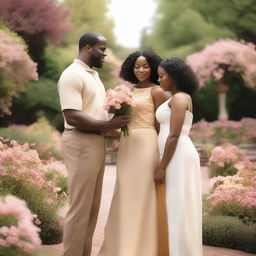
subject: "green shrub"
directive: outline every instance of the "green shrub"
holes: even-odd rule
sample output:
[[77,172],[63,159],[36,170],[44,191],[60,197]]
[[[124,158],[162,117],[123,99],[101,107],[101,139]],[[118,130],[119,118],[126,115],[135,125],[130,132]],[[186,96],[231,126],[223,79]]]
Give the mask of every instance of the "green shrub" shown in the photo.
[[7,128],[0,128],[0,136],[8,139],[17,141],[20,144],[24,144],[26,143],[33,144],[39,155],[40,159],[48,159],[49,157],[53,157],[57,159],[61,159],[61,154],[60,150],[57,146],[60,142],[60,135],[54,128],[49,125],[48,121],[44,118],[40,118],[37,122],[27,127],[20,128],[15,126]]
[[[245,117],[250,117],[255,118],[255,110],[256,92],[254,89],[246,87],[240,79],[236,79],[231,82],[232,87],[227,95],[227,107],[229,115],[229,120],[239,120]],[[210,83],[206,84],[197,92],[193,96],[194,123],[203,119],[210,121],[217,120],[218,110],[218,95],[215,89],[215,82]]]
[[198,122],[202,119],[204,119],[208,121],[213,121],[217,119],[218,111],[218,101],[217,94],[215,90],[215,84],[213,83],[209,83],[203,87],[196,93],[193,96],[193,107],[194,119],[193,117],[194,122]]
[[59,98],[57,88],[57,82],[46,77],[40,77],[38,81],[32,82],[27,83],[24,90],[19,97],[14,100],[12,108],[12,115],[3,117],[3,120],[0,121],[3,125],[7,126],[9,124],[21,124],[28,125],[35,122],[39,117],[44,116],[50,123],[52,125],[59,130],[63,130],[63,118],[62,113],[60,107]]
[[46,202],[46,193],[43,189],[39,190],[38,186],[24,180],[18,180],[12,177],[8,176],[2,176],[0,183],[0,194],[3,195],[11,194],[16,196],[21,199],[25,200],[27,204],[29,209],[38,216],[38,218],[42,224],[38,225],[41,229],[40,236],[43,244],[54,244],[62,242],[62,227],[59,226],[58,221],[60,217],[57,214],[57,210],[65,202],[60,199],[58,204],[50,204]]
[[224,177],[228,176],[232,176],[236,174],[237,172],[237,168],[233,165],[227,164],[223,167],[214,166],[210,165],[210,172],[209,177],[211,178],[219,176],[223,176]]
[[60,193],[64,193],[63,192],[67,194],[68,186],[67,182],[67,178],[61,174],[58,172],[60,171],[52,170],[50,172],[46,173],[45,177],[46,177],[47,180],[54,181],[55,185],[61,189]]
[[0,256],[32,256],[36,254],[27,253],[19,251],[18,252],[16,248],[4,247],[0,247]]
[[42,141],[41,142],[39,137],[34,134],[28,133],[23,130],[24,129],[8,128],[0,128],[0,136],[6,138],[10,140],[16,140],[19,144],[23,144],[27,143],[31,144],[32,143],[40,144]]
[[236,217],[222,216],[205,216],[203,219],[203,243],[206,245],[235,249],[244,251],[252,253],[256,253],[256,224],[248,224],[250,225],[245,224],[240,220]]
[[59,78],[62,71],[59,66],[58,63],[52,54],[50,53],[49,49],[47,49],[42,59],[43,63],[43,67],[44,65],[42,72],[42,76],[45,76],[43,77],[48,78],[57,82]]
[[211,210],[210,214],[213,215],[233,216],[238,217],[241,219],[246,219],[249,221],[247,222],[255,223],[256,221],[256,207],[251,206],[249,207],[243,206],[239,203],[235,201],[230,201],[226,202],[222,202],[220,203]]
[[13,225],[16,225],[17,224],[17,220],[14,216],[10,216],[9,215],[5,216],[0,216],[0,227],[4,226],[8,226],[9,227]]

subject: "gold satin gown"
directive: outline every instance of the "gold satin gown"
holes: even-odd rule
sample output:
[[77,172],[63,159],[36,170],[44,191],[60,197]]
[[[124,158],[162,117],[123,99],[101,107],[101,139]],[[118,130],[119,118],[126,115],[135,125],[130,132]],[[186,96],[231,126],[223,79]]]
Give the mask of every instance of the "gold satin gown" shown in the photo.
[[[131,122],[128,124],[130,134],[127,138],[122,135],[118,154],[117,169],[117,176],[114,193],[111,205],[108,220],[105,229],[105,237],[99,256],[157,256],[158,235],[157,232],[157,207],[156,192],[154,180],[154,171],[159,160],[159,156],[157,144],[157,133],[155,129],[155,113],[153,100],[151,94],[151,88],[134,88],[133,91],[137,105],[133,109]],[[158,255],[162,256],[168,255]]]

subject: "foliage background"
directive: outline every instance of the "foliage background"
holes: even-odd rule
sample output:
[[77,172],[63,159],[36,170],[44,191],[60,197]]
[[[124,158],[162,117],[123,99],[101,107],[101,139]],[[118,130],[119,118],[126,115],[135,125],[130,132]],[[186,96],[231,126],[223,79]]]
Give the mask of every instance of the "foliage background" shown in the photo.
[[[22,1],[23,9],[29,8],[31,15],[26,23],[24,22],[22,30],[15,25],[15,18],[5,13],[7,5],[21,4],[20,0],[17,2],[4,0],[1,5],[0,12],[3,24],[21,36],[28,45],[28,52],[38,64],[39,70],[39,81],[25,84],[25,90],[14,102],[11,109],[13,115],[0,117],[1,126],[7,126],[11,124],[30,124],[36,121],[40,116],[45,116],[53,126],[59,130],[63,130],[63,119],[60,111],[56,85],[59,77],[64,68],[68,66],[77,55],[77,40],[84,31],[95,30],[107,37],[110,54],[104,66],[99,72],[107,88],[112,88],[121,82],[117,79],[120,64],[127,55],[136,49],[127,49],[117,44],[114,35],[113,30],[115,25],[113,20],[107,15],[109,0],[65,0],[59,3],[49,0],[39,1],[30,11],[29,6],[30,0]],[[151,26],[145,28],[142,34],[140,49],[152,49],[164,58],[175,56],[184,58],[188,55],[204,48],[204,46],[222,38],[229,38],[237,40],[243,40],[256,43],[256,33],[254,27],[256,20],[256,4],[254,0],[246,0],[242,1],[236,0],[217,0],[213,1],[193,0],[157,0],[157,9]],[[235,79],[232,83],[232,89],[228,94],[227,103],[230,119],[239,120],[243,117],[255,117],[255,108],[256,94],[254,90],[246,88],[241,80]],[[208,121],[216,120],[218,111],[217,96],[214,83],[207,83],[193,98],[194,104],[195,122],[203,118]],[[39,29],[29,33],[30,26],[29,22],[33,23],[35,18],[33,14],[38,12],[43,5],[47,9],[54,8],[62,13],[57,17],[50,31],[46,23],[37,25],[42,28],[38,33]],[[46,21],[52,12],[42,12],[42,16]],[[23,21],[27,20],[16,10],[16,17],[23,17]],[[53,33],[57,33],[58,37],[52,38]]]

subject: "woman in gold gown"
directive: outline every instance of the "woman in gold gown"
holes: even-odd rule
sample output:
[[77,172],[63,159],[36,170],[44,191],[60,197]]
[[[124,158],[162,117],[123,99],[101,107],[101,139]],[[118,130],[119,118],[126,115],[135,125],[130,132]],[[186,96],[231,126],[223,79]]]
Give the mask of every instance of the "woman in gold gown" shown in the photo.
[[156,189],[154,179],[154,172],[159,160],[159,154],[157,144],[157,132],[158,126],[155,120],[155,112],[158,106],[168,99],[169,95],[162,90],[158,84],[157,68],[162,59],[152,51],[136,51],[128,56],[122,65],[120,73],[120,77],[134,85],[133,92],[135,99],[136,107],[133,109],[130,123],[128,124],[129,132],[129,136],[125,137],[122,134],[118,153],[117,168],[117,175],[114,193],[111,205],[108,220],[105,229],[105,236],[103,244],[100,251],[99,256],[165,256],[169,255],[159,255],[158,250],[157,210]]

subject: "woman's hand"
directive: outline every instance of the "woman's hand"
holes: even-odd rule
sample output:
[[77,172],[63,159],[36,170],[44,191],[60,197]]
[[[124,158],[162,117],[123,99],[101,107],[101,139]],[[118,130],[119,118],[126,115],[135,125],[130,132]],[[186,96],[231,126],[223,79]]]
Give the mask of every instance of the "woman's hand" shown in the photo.
[[165,172],[166,172],[165,168],[163,168],[159,166],[156,170],[154,175],[154,179],[157,185],[158,184],[164,184],[165,182]]

